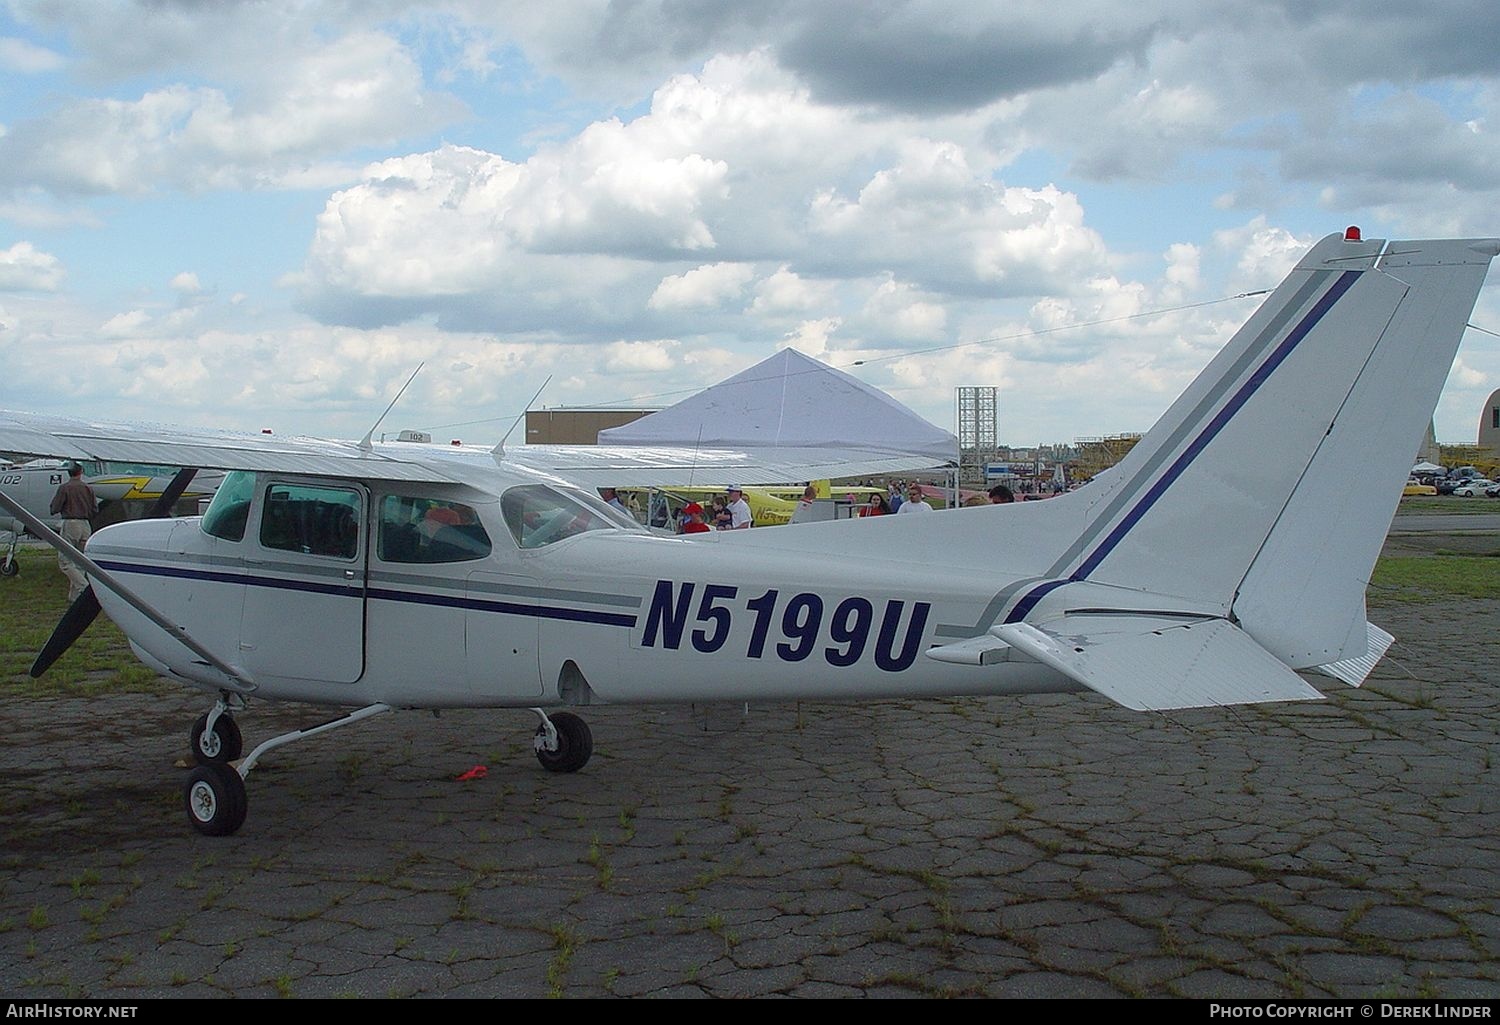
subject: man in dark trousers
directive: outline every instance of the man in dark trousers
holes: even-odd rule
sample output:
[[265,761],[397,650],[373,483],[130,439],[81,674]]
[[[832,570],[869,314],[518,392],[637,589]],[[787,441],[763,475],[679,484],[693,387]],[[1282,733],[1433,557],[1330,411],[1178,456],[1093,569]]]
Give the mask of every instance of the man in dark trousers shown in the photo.
[[[82,479],[83,467],[75,462],[69,469],[69,479],[59,487],[51,502],[50,509],[52,515],[62,515],[60,534],[80,550],[84,549],[91,534],[91,519],[96,509],[96,501],[93,491]],[[70,604],[89,585],[85,573],[60,548],[58,565],[70,583],[69,598]]]

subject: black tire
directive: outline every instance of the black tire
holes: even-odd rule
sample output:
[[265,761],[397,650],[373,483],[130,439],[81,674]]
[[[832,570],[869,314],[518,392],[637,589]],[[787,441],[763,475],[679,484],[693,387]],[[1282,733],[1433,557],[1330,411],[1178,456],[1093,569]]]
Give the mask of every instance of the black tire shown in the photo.
[[216,721],[212,735],[205,735],[208,717],[207,712],[194,723],[190,733],[190,749],[198,764],[224,764],[238,758],[242,752],[243,744],[241,733],[233,718],[227,714],[221,714]]
[[212,836],[227,836],[237,831],[245,820],[248,803],[243,779],[235,769],[224,765],[211,763],[200,765],[191,771],[184,793],[185,806],[191,825],[201,834]]
[[[593,746],[591,731],[586,722],[578,716],[565,712],[558,712],[549,717],[557,733],[558,745],[556,752],[538,748],[536,752],[539,761],[543,767],[552,772],[567,773],[575,772],[584,767],[591,757]],[[545,736],[545,728],[539,727],[537,736]]]
[[20,567],[19,560],[15,559],[6,560],[0,557],[0,577],[14,577],[18,575],[20,571]]

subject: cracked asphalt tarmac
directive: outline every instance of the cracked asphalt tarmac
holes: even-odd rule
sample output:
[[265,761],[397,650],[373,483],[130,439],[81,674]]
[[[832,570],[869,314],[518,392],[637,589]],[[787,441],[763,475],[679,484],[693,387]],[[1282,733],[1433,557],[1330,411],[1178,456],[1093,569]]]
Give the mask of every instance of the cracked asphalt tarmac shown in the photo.
[[[591,764],[571,777],[542,772],[529,750],[534,717],[521,713],[396,714],[275,751],[249,777],[249,820],[236,836],[215,840],[191,833],[181,806],[187,727],[206,705],[188,690],[79,699],[5,696],[0,703],[0,994],[8,997],[401,996],[1171,996],[1207,997],[1500,996],[1500,597],[1376,607],[1371,617],[1399,640],[1362,690],[1313,676],[1329,701],[1142,716],[1090,695],[826,704],[584,709],[597,743]],[[240,718],[248,743],[327,717],[315,710],[256,704]],[[478,763],[489,767],[483,779],[455,779]]]

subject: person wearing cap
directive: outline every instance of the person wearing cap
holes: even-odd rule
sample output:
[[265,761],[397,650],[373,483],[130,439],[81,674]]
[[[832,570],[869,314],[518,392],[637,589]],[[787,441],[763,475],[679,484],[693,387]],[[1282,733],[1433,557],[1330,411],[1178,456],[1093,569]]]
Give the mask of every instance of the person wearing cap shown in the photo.
[[[91,519],[98,506],[92,489],[82,481],[83,467],[75,462],[69,469],[69,479],[59,487],[50,504],[50,514],[62,516],[60,535],[82,552],[91,536]],[[69,582],[69,602],[74,601],[89,585],[83,570],[60,548],[58,556],[59,567]]]
[[684,506],[682,512],[688,517],[682,528],[682,533],[688,534],[710,532],[710,528],[703,520],[704,511],[700,503],[692,502]]
[[728,488],[729,502],[727,508],[731,517],[729,529],[749,529],[753,524],[752,514],[748,503],[744,498],[742,488],[736,485]]

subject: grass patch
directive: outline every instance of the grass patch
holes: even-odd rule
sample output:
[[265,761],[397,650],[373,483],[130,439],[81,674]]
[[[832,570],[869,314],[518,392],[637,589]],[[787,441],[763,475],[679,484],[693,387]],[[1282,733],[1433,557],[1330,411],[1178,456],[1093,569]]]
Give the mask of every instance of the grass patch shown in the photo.
[[1500,558],[1484,556],[1435,555],[1431,556],[1392,556],[1379,559],[1369,587],[1368,596],[1372,604],[1419,603],[1460,598],[1492,598],[1500,596]]
[[1455,516],[1474,515],[1496,512],[1494,500],[1486,501],[1483,497],[1463,498],[1452,496],[1410,496],[1401,499],[1398,513],[1451,515]]
[[168,693],[173,687],[135,659],[122,632],[102,614],[41,680],[31,680],[27,670],[67,607],[67,582],[58,568],[56,556],[48,549],[23,549],[16,552],[21,572],[14,577],[0,579],[0,684],[6,692],[38,696],[60,693],[88,695],[105,691]]
[[558,923],[549,930],[554,942],[554,954],[546,969],[546,978],[549,998],[559,999],[563,996],[568,969],[580,943],[579,935],[569,926]]

